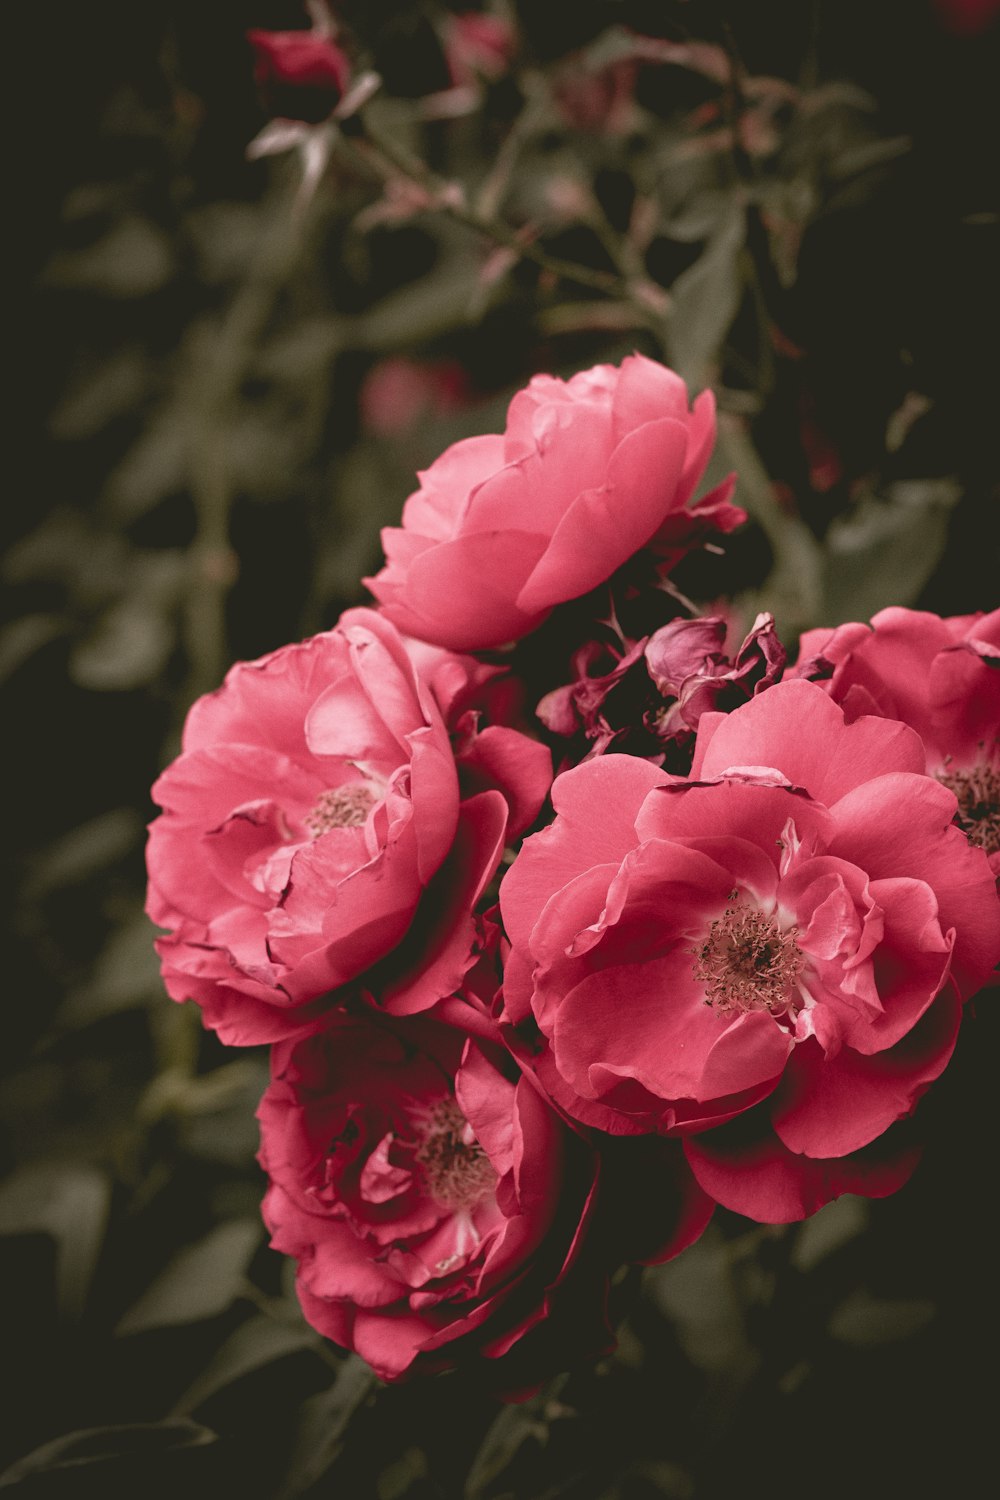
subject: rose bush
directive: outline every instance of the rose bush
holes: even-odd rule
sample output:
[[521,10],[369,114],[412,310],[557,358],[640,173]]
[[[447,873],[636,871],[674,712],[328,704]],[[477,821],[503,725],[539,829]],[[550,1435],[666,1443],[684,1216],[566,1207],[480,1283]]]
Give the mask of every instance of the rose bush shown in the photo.
[[843,708],[849,721],[861,714],[880,714],[902,720],[919,733],[926,750],[926,770],[957,794],[959,823],[972,842],[985,850],[995,873],[1000,877],[1000,612],[945,618],[927,612],[890,607],[873,617],[870,626],[854,623],[804,633],[795,673],[819,682]]
[[402,527],[382,530],[387,566],[367,582],[389,618],[409,635],[463,652],[500,646],[533,631],[557,605],[590,592],[648,543],[676,557],[706,528],[730,529],[745,516],[727,503],[729,484],[687,509],[709,457],[715,438],[714,397],[704,391],[689,410],[685,382],[656,362],[634,354],[618,368],[602,365],[564,381],[538,374],[510,403],[505,434],[474,437],[453,445],[420,476],[420,488],[405,504]]
[[779,1221],[801,1217],[841,1191],[884,1193],[900,1183],[911,1161],[884,1161],[877,1143],[945,1067],[954,1045],[962,1002],[983,985],[1000,956],[1000,903],[985,855],[954,824],[956,796],[925,772],[925,748],[914,731],[895,720],[866,716],[851,722],[817,685],[796,681],[777,684],[727,715],[711,712],[700,717],[691,778],[685,781],[631,756],[607,755],[562,774],[553,785],[555,821],[527,841],[501,886],[501,910],[512,945],[503,998],[511,1037],[561,1108],[581,1121],[618,1134],[680,1134],[696,1177],[717,1201],[757,1219]]
[[347,612],[335,630],[232,669],[221,688],[193,705],[184,730],[183,752],[152,789],[164,812],[150,827],[148,914],[171,933],[158,941],[166,985],[173,998],[197,1000],[207,1021],[227,1043],[267,1042],[319,1024],[328,994],[350,982],[376,992],[381,1003],[399,1011],[423,1010],[457,985],[471,961],[475,930],[472,908],[497,866],[505,840],[532,821],[545,795],[552,771],[547,750],[509,727],[480,725],[462,694],[483,686],[480,666],[418,647],[434,687],[392,625],[371,609]]

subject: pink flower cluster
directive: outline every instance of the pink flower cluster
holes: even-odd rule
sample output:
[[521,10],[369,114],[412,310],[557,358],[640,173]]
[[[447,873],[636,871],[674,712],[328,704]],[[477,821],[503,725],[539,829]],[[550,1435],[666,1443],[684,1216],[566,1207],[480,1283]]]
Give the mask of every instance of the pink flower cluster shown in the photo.
[[919,1151],[905,1120],[950,1060],[965,1003],[988,983],[1000,956],[1000,613],[951,620],[904,609],[807,635],[792,667],[766,615],[730,655],[722,617],[690,618],[666,580],[684,554],[741,523],[729,482],[693,503],[716,433],[711,394],[693,403],[674,373],[639,355],[562,380],[538,375],[511,401],[505,433],[455,444],[424,473],[399,526],[383,533],[387,564],[369,583],[379,607],[348,610],[333,630],[236,668],[189,713],[181,754],[157,782],[149,849],[149,905],[169,994],[200,1004],[205,1022],[229,1044],[271,1043],[272,1080],[259,1109],[272,1245],[297,1259],[301,1306],[317,1330],[361,1354],[384,1379],[487,1361],[511,1392],[611,1345],[605,1310],[609,1281],[621,1264],[665,1260],[693,1242],[717,1204],[767,1223],[801,1219],[844,1191],[882,1197],[906,1181]]

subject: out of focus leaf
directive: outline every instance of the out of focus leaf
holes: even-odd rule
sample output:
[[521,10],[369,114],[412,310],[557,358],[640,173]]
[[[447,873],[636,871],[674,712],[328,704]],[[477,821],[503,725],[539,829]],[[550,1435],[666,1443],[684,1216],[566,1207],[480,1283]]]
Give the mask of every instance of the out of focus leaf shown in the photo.
[[59,252],[51,259],[44,278],[49,284],[129,300],[145,296],[160,289],[173,274],[173,261],[168,240],[163,232],[146,219],[130,213],[120,219],[102,239],[82,250]]
[[190,415],[181,402],[169,402],[161,405],[111,477],[106,492],[107,499],[116,516],[124,523],[132,522],[149,511],[165,497],[183,488],[187,482],[191,429]]
[[0,630],[0,683],[11,676],[43,647],[67,633],[71,623],[65,618],[56,615],[36,613],[13,621]]
[[303,1402],[286,1474],[275,1500],[295,1500],[328,1474],[340,1456],[351,1420],[377,1387],[377,1378],[368,1366],[355,1355],[346,1358],[330,1388]]
[[876,1297],[863,1288],[859,1288],[847,1298],[833,1314],[829,1323],[829,1333],[836,1341],[864,1348],[900,1341],[922,1332],[933,1320],[936,1310],[934,1304],[927,1299],[891,1300]]
[[104,614],[96,629],[73,650],[70,666],[71,676],[79,686],[96,691],[126,691],[150,683],[163,668],[173,648],[174,631],[160,608],[134,597],[116,604]]
[[808,1272],[834,1252],[862,1233],[869,1223],[869,1201],[847,1194],[829,1203],[802,1224],[796,1239],[790,1263],[799,1271]]
[[425,342],[469,323],[470,313],[481,293],[481,269],[478,262],[467,259],[463,261],[449,260],[441,270],[390,294],[369,311],[353,319],[348,326],[351,342],[362,348],[397,351],[409,344]]
[[15,584],[41,579],[60,579],[74,572],[90,542],[89,528],[82,516],[67,507],[61,507],[52,511],[30,532],[7,550],[2,563],[3,575],[6,580]]
[[693,243],[710,238],[719,228],[723,220],[728,217],[731,200],[730,195],[718,188],[708,187],[693,196],[666,219],[660,226],[663,233],[671,239],[683,243]]
[[763,529],[774,554],[774,566],[760,596],[746,599],[748,618],[765,607],[775,615],[780,635],[793,634],[825,619],[823,553],[813,533],[797,515],[785,513],[778,504],[773,485],[743,422],[726,413],[719,421],[719,438],[712,464],[721,463],[723,471],[733,469],[737,475],[736,499]]
[[79,686],[99,691],[126,691],[147,684],[160,673],[176,643],[172,613],[182,590],[187,564],[183,553],[178,550],[132,555],[128,575],[129,592],[106,611],[92,632],[71,653],[70,673]]
[[149,361],[138,348],[129,347],[119,351],[79,378],[53,412],[50,421],[50,430],[55,438],[62,441],[75,441],[88,438],[99,432],[115,418],[134,409],[145,397],[149,384]]
[[146,917],[140,914],[114,932],[96,962],[90,982],[84,987],[70,994],[56,1016],[55,1031],[75,1030],[114,1014],[143,1006],[163,995],[158,959],[153,946],[154,930]]
[[532,1406],[509,1405],[503,1408],[488,1430],[486,1436],[473,1461],[467,1477],[464,1500],[487,1500],[498,1493],[498,1489],[512,1465],[529,1448],[535,1450],[545,1445],[549,1431]]
[[699,388],[709,382],[718,360],[720,349],[738,310],[743,290],[743,277],[740,263],[746,235],[745,214],[738,202],[730,200],[703,253],[696,262],[679,276],[671,286],[671,309],[668,332],[671,362],[692,386]]
[[87,1164],[46,1162],[21,1168],[0,1187],[0,1225],[6,1234],[45,1233],[56,1242],[56,1301],[61,1316],[73,1322],[82,1316],[104,1238],[110,1201],[110,1184],[105,1174]]
[[852,512],[836,519],[829,529],[826,541],[826,594],[824,620],[831,625],[850,620],[867,620],[890,600],[899,606],[911,605],[934,570],[946,542],[949,515],[961,492],[956,482],[947,478],[894,483],[885,498],[866,494]]
[[224,1342],[175,1405],[174,1416],[188,1415],[226,1388],[267,1365],[312,1346],[314,1338],[304,1326],[289,1325],[263,1315],[258,1315],[241,1324]]
[[241,1293],[247,1267],[262,1234],[259,1222],[240,1218],[221,1224],[202,1240],[182,1251],[120,1320],[116,1331],[121,1335],[129,1335],[158,1328],[191,1323],[211,1318],[225,1311]]
[[667,1265],[653,1268],[645,1273],[644,1293],[672,1324],[684,1352],[698,1368],[708,1372],[725,1372],[738,1377],[752,1370],[758,1356],[748,1341],[739,1302],[733,1282],[731,1260],[724,1242],[707,1234],[686,1253]]
[[541,332],[549,334],[562,334],[593,330],[606,330],[617,332],[646,327],[649,320],[645,312],[629,303],[610,301],[582,301],[584,302],[561,303],[540,313],[537,321]]
[[125,1500],[126,1496],[141,1495],[147,1500],[169,1500],[182,1493],[195,1474],[204,1475],[204,1467],[194,1459],[191,1450],[203,1449],[217,1442],[217,1435],[206,1427],[184,1419],[86,1429],[68,1433],[34,1450],[0,1475],[0,1489],[17,1487],[21,1496],[76,1500],[100,1495],[107,1500]]
[[24,891],[34,901],[53,891],[68,886],[78,885],[127,856],[136,845],[142,833],[142,822],[136,810],[123,806],[77,826],[39,852]]
[[258,248],[263,228],[261,210],[251,204],[223,201],[205,205],[189,216],[188,227],[195,242],[201,279],[208,285],[218,285],[230,282],[245,274]]
[[426,1487],[420,1483],[428,1477],[427,1457],[420,1449],[411,1446],[404,1451],[399,1458],[390,1464],[379,1474],[377,1482],[377,1500],[403,1500],[411,1491],[415,1485],[420,1485],[421,1491]]
[[291,330],[284,330],[262,349],[257,359],[255,368],[258,374],[270,379],[291,384],[301,384],[316,377],[326,368],[343,342],[344,330],[342,321],[331,317],[314,317],[304,321]]

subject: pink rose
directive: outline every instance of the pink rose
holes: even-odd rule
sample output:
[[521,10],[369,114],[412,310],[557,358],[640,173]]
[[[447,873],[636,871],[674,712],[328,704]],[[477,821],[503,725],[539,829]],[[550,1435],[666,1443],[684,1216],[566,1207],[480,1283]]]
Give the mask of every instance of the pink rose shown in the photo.
[[349,983],[373,993],[389,1010],[423,1010],[457,986],[473,959],[475,904],[497,867],[505,840],[534,819],[551,779],[548,751],[514,730],[461,720],[457,763],[446,716],[480,667],[438,652],[432,667],[445,707],[391,624],[372,610],[349,610],[335,630],[232,669],[222,688],[195,703],[185,725],[182,754],[152,789],[164,812],[151,826],[148,852],[150,917],[173,932],[157,942],[168,992],[176,999],[196,999],[207,1023],[228,1043],[263,1043],[319,1025],[328,995]]
[[247,31],[247,38],[255,53],[255,79],[265,107],[270,114],[282,118],[317,123],[327,119],[341,100],[349,82],[351,67],[348,57],[329,36],[314,30],[271,32],[260,29]]
[[389,618],[411,636],[463,651],[499,646],[533,631],[557,605],[588,593],[662,532],[668,549],[676,556],[707,514],[724,529],[744,517],[715,493],[686,510],[712,449],[715,433],[713,396],[704,391],[689,410],[685,384],[676,374],[636,354],[619,367],[598,366],[567,381],[539,374],[511,401],[505,434],[474,437],[454,445],[420,475],[421,487],[405,504],[402,527],[382,530],[388,566],[367,582]]
[[378,437],[396,438],[413,432],[428,420],[443,417],[467,404],[469,399],[469,381],[463,366],[456,361],[448,360],[422,362],[402,357],[380,360],[367,374],[359,394],[360,414],[365,427]]
[[456,87],[473,85],[479,77],[495,81],[506,73],[518,47],[517,29],[506,17],[480,12],[469,12],[444,17],[445,56],[452,81]]
[[818,686],[783,681],[728,714],[701,714],[690,781],[674,778],[643,760],[610,754],[558,776],[552,794],[557,815],[551,827],[527,840],[501,886],[501,912],[512,946],[504,984],[507,1019],[527,1048],[537,1027],[535,1070],[558,1105],[586,1123],[620,1134],[652,1132],[680,1135],[698,1181],[720,1204],[766,1222],[800,1218],[844,1190],[879,1195],[898,1186],[913,1160],[884,1160],[882,1137],[944,1069],[954,1047],[962,1001],[981,988],[1000,957],[1000,903],[986,858],[953,824],[956,797],[924,771],[924,748],[914,731],[893,720],[867,716],[852,723]]
[[943,619],[932,613],[893,607],[876,614],[869,626],[855,623],[805,633],[794,673],[817,681],[842,706],[849,722],[860,714],[880,714],[902,720],[919,734],[926,750],[926,770],[954,792],[958,800],[958,821],[972,843],[985,850],[996,875],[1000,876],[1000,611]]
[[275,1249],[298,1259],[297,1289],[305,1316],[327,1338],[360,1354],[385,1379],[496,1360],[497,1380],[516,1389],[562,1367],[575,1354],[601,1354],[613,1343],[603,1313],[609,1266],[593,1264],[591,1242],[597,1197],[595,1157],[494,1042],[477,1041],[422,1017],[399,1023],[337,1013],[324,1033],[272,1049],[272,1081],[260,1104],[261,1162],[270,1179],[263,1209]]

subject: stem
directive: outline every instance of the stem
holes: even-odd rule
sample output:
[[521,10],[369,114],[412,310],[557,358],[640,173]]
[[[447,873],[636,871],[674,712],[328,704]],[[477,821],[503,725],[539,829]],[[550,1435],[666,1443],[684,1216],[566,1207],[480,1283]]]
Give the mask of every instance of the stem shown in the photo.
[[190,481],[196,516],[196,533],[191,549],[191,577],[185,609],[184,632],[190,667],[185,699],[187,703],[216,686],[229,661],[225,611],[228,594],[236,575],[236,562],[231,549],[229,532],[234,490],[227,449],[228,423],[275,300],[296,261],[301,239],[289,214],[279,207],[245,280],[233,298],[211,347],[198,347],[199,368],[191,378],[192,437],[190,459]]
[[424,189],[440,212],[560,278],[619,299],[631,301],[629,284],[623,277],[595,269],[555,256],[524,240],[520,234],[496,216],[482,214],[455,197],[455,184],[439,177],[421,160],[372,128],[366,119],[367,151],[340,136],[340,148],[357,163],[376,173],[384,182],[399,174]]

